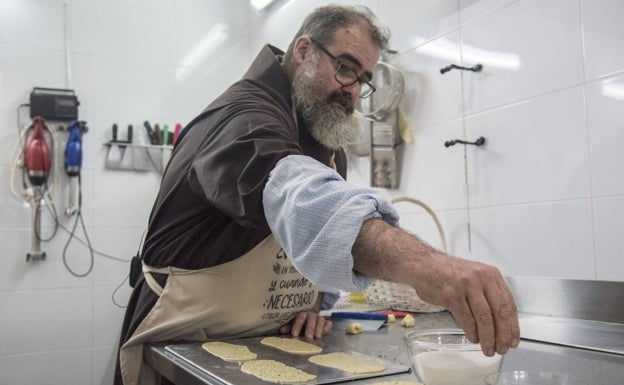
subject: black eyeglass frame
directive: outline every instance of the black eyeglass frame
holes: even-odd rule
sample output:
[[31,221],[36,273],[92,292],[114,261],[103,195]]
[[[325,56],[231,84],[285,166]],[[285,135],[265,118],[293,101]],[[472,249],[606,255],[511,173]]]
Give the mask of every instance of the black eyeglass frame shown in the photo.
[[[335,73],[335,78],[337,82],[346,87],[353,85],[353,84],[358,83],[361,85],[365,83],[365,84],[370,88],[363,93],[361,92],[359,98],[364,99],[370,97],[377,89],[367,80],[362,79],[362,76],[358,76],[356,71],[349,66],[344,63],[338,58],[329,52],[321,43],[314,39],[310,38],[311,42],[323,51],[327,55],[333,60],[335,61],[338,66]],[[351,83],[346,83],[342,81],[338,78],[338,74],[343,67],[352,73],[354,79]]]

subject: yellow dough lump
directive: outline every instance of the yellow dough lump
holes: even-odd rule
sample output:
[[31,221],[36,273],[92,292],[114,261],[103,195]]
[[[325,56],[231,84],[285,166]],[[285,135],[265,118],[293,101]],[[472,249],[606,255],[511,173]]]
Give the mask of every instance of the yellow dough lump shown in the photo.
[[347,326],[346,330],[346,334],[354,335],[362,333],[363,329],[363,327],[361,323],[354,322],[356,323],[351,323]]
[[404,327],[408,328],[409,327],[414,327],[415,325],[415,320],[413,316],[408,314],[409,315],[404,316],[403,320],[401,322],[401,326]]

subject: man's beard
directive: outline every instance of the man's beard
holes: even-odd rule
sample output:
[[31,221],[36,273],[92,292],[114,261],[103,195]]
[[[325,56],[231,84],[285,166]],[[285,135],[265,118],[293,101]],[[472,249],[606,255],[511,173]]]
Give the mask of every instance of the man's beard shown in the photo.
[[355,141],[357,137],[357,132],[352,125],[351,116],[353,112],[352,101],[349,93],[337,91],[324,98],[325,93],[323,83],[317,79],[316,68],[318,59],[318,55],[315,60],[307,61],[295,72],[293,83],[293,95],[296,110],[310,134],[319,142],[326,147],[336,150]]

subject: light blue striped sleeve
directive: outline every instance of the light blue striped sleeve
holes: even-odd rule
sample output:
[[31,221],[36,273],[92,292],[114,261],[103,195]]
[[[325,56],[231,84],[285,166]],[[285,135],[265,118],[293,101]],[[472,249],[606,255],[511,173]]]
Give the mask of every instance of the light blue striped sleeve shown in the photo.
[[279,161],[271,173],[263,193],[263,202],[266,218],[273,234],[281,245],[297,270],[314,284],[327,289],[340,289],[353,292],[361,292],[372,282],[371,278],[353,271],[352,247],[364,221],[374,217],[378,217],[393,225],[397,225],[399,217],[385,192],[377,189],[355,187],[346,182],[337,172],[310,157],[301,155],[291,155]]

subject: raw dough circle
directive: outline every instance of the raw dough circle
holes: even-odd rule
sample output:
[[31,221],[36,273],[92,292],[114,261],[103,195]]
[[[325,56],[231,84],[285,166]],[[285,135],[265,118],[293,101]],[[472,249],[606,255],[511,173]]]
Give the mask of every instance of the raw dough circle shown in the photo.
[[312,356],[308,360],[319,365],[330,367],[352,373],[357,374],[377,373],[385,370],[384,366],[372,361],[361,358],[342,352],[336,352],[332,353]]
[[241,369],[243,372],[257,377],[265,381],[277,383],[294,383],[311,381],[316,379],[316,375],[311,374],[290,366],[288,366],[278,361],[272,360],[253,360],[242,363]]
[[295,354],[317,354],[322,352],[322,348],[316,345],[300,340],[292,338],[286,337],[267,337],[260,340],[261,344],[273,347],[280,350],[290,353]]
[[224,342],[213,341],[215,342],[207,342],[202,344],[202,348],[214,355],[226,361],[241,361],[252,360],[257,358],[257,354],[251,352],[247,346],[238,345]]

